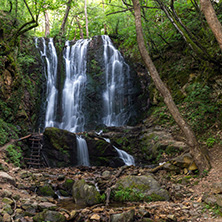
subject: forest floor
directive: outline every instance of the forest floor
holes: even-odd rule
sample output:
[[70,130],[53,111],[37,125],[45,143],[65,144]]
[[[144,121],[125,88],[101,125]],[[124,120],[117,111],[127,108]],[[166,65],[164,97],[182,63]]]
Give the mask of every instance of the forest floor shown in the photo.
[[[125,212],[133,212],[134,215],[133,220],[124,220],[127,221],[215,221],[222,221],[222,202],[220,198],[218,199],[222,193],[222,146],[216,145],[209,150],[212,168],[204,177],[200,177],[194,174],[186,175],[182,173],[178,174],[171,173],[161,170],[153,175],[160,183],[163,188],[167,189],[171,197],[170,201],[142,202],[127,202],[123,204],[119,204],[115,205],[111,203],[109,207],[104,204],[100,204],[89,207],[83,207],[75,205],[70,198],[62,201],[51,197],[41,197],[35,192],[34,183],[34,177],[41,178],[38,184],[45,183],[46,177],[54,186],[62,181],[58,180],[59,175],[76,180],[81,179],[93,180],[95,178],[102,177],[102,172],[109,170],[111,174],[110,180],[114,178],[120,168],[100,167],[81,168],[77,167],[63,168],[24,169],[16,168],[11,164],[6,163],[4,159],[4,149],[0,149],[0,162],[7,174],[11,176],[15,182],[14,184],[10,181],[3,181],[0,175],[0,216],[0,221],[33,221],[33,216],[38,212],[35,208],[24,215],[24,211],[28,211],[29,202],[31,207],[34,201],[41,204],[41,206],[45,204],[46,209],[50,203],[56,207],[56,211],[58,211],[71,221],[116,221],[111,219],[112,215],[121,214]],[[122,173],[117,177],[123,177],[127,175],[146,175],[149,171],[145,168],[132,166],[123,168]],[[8,214],[4,211],[5,207],[2,201],[6,194],[15,202],[11,202],[12,211]],[[15,220],[16,215],[22,220]],[[15,200],[14,196],[20,196]],[[20,213],[20,217],[16,214]]]

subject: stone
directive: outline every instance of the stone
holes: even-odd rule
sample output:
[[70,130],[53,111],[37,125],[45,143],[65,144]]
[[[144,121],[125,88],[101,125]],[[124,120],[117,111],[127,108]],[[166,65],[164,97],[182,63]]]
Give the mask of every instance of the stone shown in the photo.
[[221,182],[217,182],[212,184],[211,192],[215,194],[221,194],[222,192],[222,183]]
[[90,185],[86,183],[84,179],[80,180],[79,180],[74,183],[72,191],[72,195],[75,203],[78,204],[86,205],[90,206],[96,204],[100,202],[100,193],[99,193],[94,185]]
[[47,184],[43,186],[38,188],[37,193],[39,195],[46,196],[50,196],[56,198],[56,196],[57,196],[52,188],[49,184]]
[[215,205],[217,203],[217,199],[215,195],[211,195],[211,196],[204,197],[203,200],[203,201],[209,205]]
[[12,195],[12,192],[6,189],[4,189],[1,196],[4,197],[8,197],[9,199]]
[[112,222],[134,222],[134,218],[135,210],[131,210],[124,212],[120,214],[115,214],[111,215],[110,220]]
[[16,185],[15,179],[5,172],[1,171],[0,172],[0,183],[9,183],[14,186]]
[[4,211],[10,215],[14,212],[13,211],[10,205],[8,204],[4,204],[3,209]]
[[159,183],[150,175],[144,175],[142,176],[127,176],[119,179],[116,184],[115,187],[115,193],[119,193],[119,197],[114,199],[117,201],[125,201],[127,200],[122,199],[124,198],[124,193],[127,193],[128,198],[127,201],[155,201],[168,200],[170,199],[169,196],[168,192],[164,189],[160,187]]
[[65,222],[66,220],[65,216],[56,211],[44,210],[44,211],[37,214],[33,217],[33,221],[36,222],[48,221],[53,222]]
[[102,177],[107,178],[109,178],[111,174],[110,171],[105,170],[102,174]]
[[38,204],[38,208],[41,210],[46,209],[51,210],[55,210],[57,206],[55,206],[57,205],[49,202],[43,202]]
[[19,172],[20,178],[23,179],[30,177],[32,174],[31,172],[24,170],[23,170]]
[[219,195],[216,195],[216,202],[218,206],[222,207],[222,195],[221,194],[217,194]]
[[65,179],[65,175],[59,175],[57,179],[59,181],[63,181]]

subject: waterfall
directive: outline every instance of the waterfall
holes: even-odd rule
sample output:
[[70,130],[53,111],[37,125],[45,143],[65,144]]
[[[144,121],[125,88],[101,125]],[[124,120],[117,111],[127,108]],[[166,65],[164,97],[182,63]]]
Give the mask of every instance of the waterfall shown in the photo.
[[[123,150],[116,148],[118,147],[113,146],[117,152],[119,156],[119,158],[123,160],[124,164],[128,166],[133,165],[135,165],[135,161],[132,155],[129,154]],[[103,137],[103,138],[107,143],[111,143],[110,139],[108,138]],[[99,135],[101,135],[102,132],[100,130],[100,133],[96,133]]]
[[[82,104],[84,98],[85,86],[87,78],[86,75],[86,61],[87,47],[90,40],[85,40],[81,39],[83,40],[79,40],[71,47],[69,41],[66,41],[64,53],[65,64],[66,76],[63,89],[62,96],[62,107],[63,111],[62,122],[60,125],[60,129],[65,129],[71,132],[84,132],[85,118],[83,113]],[[78,165],[89,166],[89,160],[88,149],[87,144],[84,138],[80,136],[77,136],[77,153]]]
[[45,74],[47,81],[47,90],[46,94],[47,94],[46,106],[45,123],[45,127],[54,127],[56,122],[55,123],[56,115],[57,99],[58,91],[56,86],[57,80],[57,66],[58,62],[56,50],[54,46],[53,40],[54,39],[50,38],[48,44],[48,48],[47,46],[44,38],[41,38],[43,47],[42,51],[39,47],[38,46],[38,40],[36,37],[35,42],[35,44],[37,48],[39,48],[40,52],[42,58],[45,58],[47,74],[45,72]]
[[130,94],[126,91],[130,90],[129,88],[129,67],[124,61],[124,59],[120,53],[113,45],[110,39],[107,35],[103,35],[102,37],[104,48],[104,58],[105,70],[106,88],[103,94],[103,102],[104,106],[103,119],[103,123],[108,126],[121,126],[125,124],[129,118],[129,114],[124,110],[130,101],[129,95],[127,99],[126,96]]
[[87,47],[90,40],[84,39],[86,40],[78,40],[71,48],[69,41],[66,42],[66,46],[64,51],[64,55],[66,71],[66,77],[62,94],[62,105],[63,113],[62,122],[59,128],[65,129],[72,132],[83,132],[84,130],[85,120],[82,108],[82,103],[84,99],[85,86],[87,78],[86,75],[86,61]]
[[125,165],[129,166],[131,165],[135,165],[135,162],[133,156],[129,154],[123,150],[121,150],[117,148],[114,146],[114,147],[118,153],[120,159],[122,159],[125,164]]
[[[45,73],[47,82],[45,123],[45,127],[56,127],[67,130],[74,133],[82,132],[85,130],[86,120],[85,111],[83,105],[86,100],[86,93],[87,75],[86,71],[87,63],[87,53],[88,45],[91,40],[86,39],[77,40],[74,45],[70,41],[66,41],[63,53],[66,74],[64,82],[63,89],[59,93],[57,87],[60,83],[57,79],[57,71],[58,61],[55,46],[51,37],[46,45],[46,39],[41,38],[41,47],[38,47],[40,43],[36,37],[35,41],[35,45],[39,50],[45,65]],[[104,81],[100,91],[92,89],[92,95],[97,92],[98,98],[102,99],[101,106],[98,106],[98,112],[103,114],[95,120],[108,126],[121,126],[126,124],[130,117],[129,110],[131,103],[132,88],[130,84],[130,68],[125,62],[121,54],[113,45],[109,37],[105,35],[101,36],[103,43],[104,76],[101,77]],[[89,166],[89,160],[87,144],[83,137],[77,136],[77,142],[78,164]],[[120,157],[126,165],[135,165],[133,157],[125,152],[114,147],[117,151]],[[96,110],[86,110],[89,116]],[[58,118],[57,110],[61,111],[61,118]],[[94,75],[89,78],[94,78]],[[60,97],[57,95],[61,93]],[[95,100],[94,102],[99,102]]]

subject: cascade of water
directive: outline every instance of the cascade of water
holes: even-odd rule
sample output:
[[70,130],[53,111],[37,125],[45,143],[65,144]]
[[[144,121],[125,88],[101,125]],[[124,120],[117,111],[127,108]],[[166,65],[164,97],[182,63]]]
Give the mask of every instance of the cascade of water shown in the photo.
[[[123,150],[118,149],[117,147],[113,146],[116,150],[118,154],[120,159],[122,159],[125,164],[126,165],[130,166],[131,165],[135,165],[135,161],[132,155],[129,154]],[[108,138],[103,137],[103,138],[107,143],[111,143],[110,139]]]
[[[47,86],[47,98],[46,102],[47,102],[46,108],[45,123],[45,127],[54,127],[55,125],[56,114],[57,98],[58,91],[56,87],[57,77],[57,66],[58,62],[56,50],[54,46],[53,40],[54,39],[50,38],[48,44],[48,48],[46,45],[45,39],[41,37],[43,48],[43,50],[39,49],[41,54],[41,58],[45,58],[46,64],[47,74],[46,72]],[[38,48],[38,39],[36,39],[35,42],[36,47]]]
[[77,153],[78,161],[78,165],[84,166],[88,166],[90,165],[89,161],[89,157],[87,144],[85,139],[83,137],[79,136],[77,136]]
[[129,166],[131,165],[135,165],[135,162],[133,156],[127,153],[123,150],[118,149],[117,147],[113,146],[116,150],[118,153],[120,159],[122,159],[125,164],[125,165]]
[[104,48],[104,58],[105,68],[106,88],[103,94],[104,112],[103,123],[108,126],[120,126],[125,124],[129,118],[129,117],[125,110],[126,105],[130,102],[130,97],[126,98],[125,95],[127,94],[129,95],[128,91],[129,75],[129,66],[125,63],[123,58],[120,53],[113,45],[108,35],[103,35],[102,37]]
[[72,132],[80,132],[84,131],[85,120],[84,115],[82,109],[82,105],[87,77],[86,76],[86,59],[87,47],[89,40],[85,39],[84,41],[83,39],[78,41],[71,47],[68,41],[66,43],[66,47],[64,52],[64,56],[66,69],[66,77],[63,90],[62,99],[63,103],[62,105],[63,111],[63,115],[62,122],[59,128],[65,129]]
[[[87,47],[90,40],[82,40],[77,41],[71,48],[69,41],[66,41],[66,46],[64,51],[64,55],[66,71],[66,76],[64,84],[63,92],[62,97],[62,104],[63,112],[62,123],[60,124],[60,128],[65,129],[72,132],[83,132],[84,130],[85,120],[84,115],[82,109],[82,105],[85,88],[86,80],[87,80],[86,73],[86,59]],[[77,142],[78,164],[80,165],[89,166],[89,160],[88,149],[87,144],[84,138],[77,136]]]

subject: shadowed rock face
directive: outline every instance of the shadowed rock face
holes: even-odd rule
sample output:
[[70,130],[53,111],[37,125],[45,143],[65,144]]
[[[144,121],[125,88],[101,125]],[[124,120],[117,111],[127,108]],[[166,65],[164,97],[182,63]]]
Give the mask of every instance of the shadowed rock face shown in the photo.
[[[76,134],[70,132],[65,130],[50,127],[45,129],[44,136],[44,140],[43,153],[48,162],[50,167],[58,167],[77,166],[77,151]],[[124,165],[123,160],[119,159],[118,154],[111,144],[106,142],[105,140],[100,137],[96,136],[96,134],[90,133],[90,136],[85,136],[86,142],[87,142],[90,162],[90,165],[95,166],[105,166],[118,167]]]

